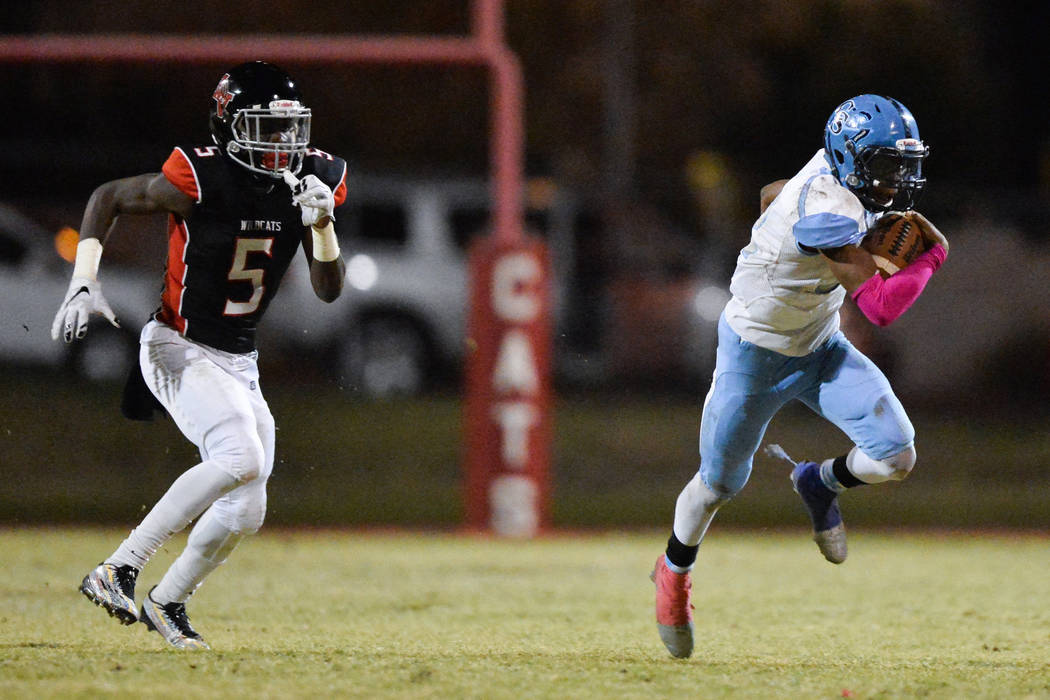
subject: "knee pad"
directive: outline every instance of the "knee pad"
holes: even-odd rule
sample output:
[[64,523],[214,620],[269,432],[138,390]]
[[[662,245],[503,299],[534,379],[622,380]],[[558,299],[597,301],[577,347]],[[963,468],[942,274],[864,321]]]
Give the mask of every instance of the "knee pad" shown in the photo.
[[904,450],[882,461],[889,466],[892,471],[891,479],[896,480],[903,480],[908,476],[916,463],[917,455],[914,446],[909,446]]
[[261,490],[258,498],[254,498],[239,511],[238,516],[238,524],[240,528],[240,532],[247,536],[256,533],[262,526],[265,520],[266,506],[266,495],[265,490]]
[[264,522],[267,502],[264,479],[257,479],[230,492],[220,499],[216,501],[212,507],[215,516],[222,525],[229,530],[246,536],[257,532]]
[[[225,471],[244,484],[257,480],[266,471],[266,455],[262,443],[253,426],[242,425],[243,421],[231,421],[221,426],[223,433],[217,436],[210,436],[207,445],[207,458]],[[221,430],[217,428],[213,433]]]
[[752,467],[752,463],[750,459],[742,463],[728,464],[723,459],[711,460],[702,460],[700,474],[701,478],[710,491],[718,497],[722,503],[728,501],[741,491],[748,481]]
[[726,496],[714,490],[706,482],[702,473],[698,473],[685,487],[679,496],[679,501],[692,510],[715,510],[730,500],[732,496]]
[[870,458],[856,447],[847,455],[847,469],[859,479],[865,483],[872,484],[892,480],[903,480],[909,475],[915,463],[917,455],[914,446],[910,445],[904,449],[888,457],[878,460]]

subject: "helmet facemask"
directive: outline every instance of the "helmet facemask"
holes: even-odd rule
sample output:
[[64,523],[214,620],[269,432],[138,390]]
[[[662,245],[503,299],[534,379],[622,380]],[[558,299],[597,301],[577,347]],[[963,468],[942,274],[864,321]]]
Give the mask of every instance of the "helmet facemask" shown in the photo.
[[834,110],[826,123],[824,132],[825,156],[832,175],[843,185],[855,194],[868,211],[877,212],[892,210],[906,211],[912,209],[926,182],[923,169],[929,150],[921,139],[916,121],[910,111],[898,101],[881,95],[863,94],[845,101]]
[[266,108],[256,106],[237,110],[229,124],[230,139],[226,145],[227,153],[235,162],[253,172],[280,179],[285,170],[297,175],[301,167],[310,140],[311,111],[296,100],[272,100]]
[[[911,138],[897,139],[895,146],[873,146],[862,148],[854,153],[854,172],[846,176],[846,184],[870,211],[907,211],[913,209],[926,183],[922,165],[930,149],[920,140]],[[852,151],[852,143],[847,141],[847,148]]]

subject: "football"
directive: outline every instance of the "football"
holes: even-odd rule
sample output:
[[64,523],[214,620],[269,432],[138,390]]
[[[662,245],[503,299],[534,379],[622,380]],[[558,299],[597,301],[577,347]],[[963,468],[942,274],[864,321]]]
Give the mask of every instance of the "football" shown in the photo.
[[879,270],[888,276],[907,266],[925,250],[925,241],[918,226],[911,218],[910,214],[887,214],[881,218],[868,232],[862,241],[861,246],[871,253]]

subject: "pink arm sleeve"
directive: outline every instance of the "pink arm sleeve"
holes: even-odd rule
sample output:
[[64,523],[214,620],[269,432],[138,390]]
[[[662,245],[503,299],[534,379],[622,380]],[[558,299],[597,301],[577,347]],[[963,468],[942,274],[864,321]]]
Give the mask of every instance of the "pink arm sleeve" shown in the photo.
[[943,263],[947,254],[943,246],[937,245],[917,257],[913,263],[886,279],[876,273],[853,292],[852,297],[866,317],[877,326],[887,326],[902,315],[920,295],[932,275]]

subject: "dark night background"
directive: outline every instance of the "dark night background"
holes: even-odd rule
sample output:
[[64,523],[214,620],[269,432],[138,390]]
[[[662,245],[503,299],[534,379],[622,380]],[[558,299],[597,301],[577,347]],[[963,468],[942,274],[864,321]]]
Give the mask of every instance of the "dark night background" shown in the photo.
[[[720,153],[737,188],[735,205],[746,219],[762,183],[793,173],[819,146],[824,120],[839,102],[862,91],[892,95],[911,108],[932,150],[926,208],[941,217],[978,207],[1030,224],[1042,218],[1050,149],[1040,118],[1048,112],[1043,61],[1037,57],[1049,18],[1046,3],[896,1],[878,2],[631,2],[587,0],[510,0],[506,5],[507,40],[523,62],[526,84],[527,149],[529,174],[547,174],[600,196],[620,187],[694,236],[714,235],[691,194],[685,165],[694,152]],[[153,65],[0,65],[9,104],[2,137],[5,189],[12,196],[37,196],[43,179],[52,193],[83,197],[100,179],[158,168],[173,142],[207,138],[204,115],[215,78],[226,67],[159,62]],[[481,69],[290,66],[315,111],[315,140],[370,171],[439,170],[482,174],[486,168],[487,82]],[[9,34],[101,32],[234,33],[464,34],[470,29],[469,3],[402,0],[382,3],[267,3],[265,11],[248,3],[196,2],[191,13],[176,3],[117,3],[9,2],[0,11],[0,27]],[[627,142],[611,140],[602,127],[610,109],[603,86],[612,78],[630,87],[627,118],[634,126]],[[626,185],[609,173],[627,152]]]
[[[863,522],[944,525],[1045,526],[1046,394],[1050,389],[1050,308],[1043,278],[1050,259],[1050,144],[1045,52],[1050,3],[970,0],[646,0],[506,0],[506,38],[524,68],[527,171],[580,193],[597,223],[578,242],[578,272],[597,300],[604,293],[640,318],[578,333],[604,332],[603,349],[644,361],[662,349],[651,330],[682,271],[726,282],[756,214],[760,186],[795,173],[822,145],[824,121],[840,102],[861,92],[891,95],[910,107],[931,150],[922,209],[952,240],[951,258],[915,306],[892,328],[854,338],[889,374],[921,434],[921,468],[891,500],[861,497],[852,510]],[[5,109],[0,139],[2,198],[49,227],[78,226],[87,197],[104,180],[158,170],[175,143],[210,142],[206,118],[216,81],[230,65],[186,63],[161,58],[152,64],[0,64]],[[303,401],[300,387],[264,367],[288,463],[279,465],[273,522],[454,523],[460,519],[458,389],[404,405],[347,403],[333,385],[311,386],[322,401]],[[590,396],[569,395],[559,407],[553,471],[557,523],[666,525],[674,495],[695,468],[695,433],[704,387],[673,375],[627,383],[620,375]],[[314,111],[314,143],[349,159],[353,172],[484,176],[488,165],[488,75],[480,68],[287,65]],[[132,519],[139,495],[112,491],[109,502],[91,502],[110,467],[113,439],[127,446],[125,460],[158,490],[196,457],[170,426],[128,426],[110,406],[117,391],[0,370],[9,399],[0,410],[0,462],[33,464],[44,454],[50,470],[26,470],[0,494],[0,515],[11,520]],[[468,0],[390,0],[386,2],[69,2],[16,0],[0,4],[0,33],[321,34],[467,34],[471,20]],[[782,477],[757,464],[748,507],[736,508],[729,523],[778,524],[789,495]],[[843,439],[811,416],[790,412],[774,424],[777,440],[822,454]],[[98,436],[74,460],[53,437],[84,430],[76,413],[63,413],[42,429],[37,416],[53,411],[52,392],[63,402],[83,402],[100,421]],[[431,478],[432,511],[405,513],[402,484]],[[346,429],[327,444],[312,444],[313,425],[331,419]],[[321,480],[309,460],[353,467]],[[51,486],[63,472],[85,482],[75,493]],[[161,261],[164,245],[161,226],[149,254]],[[40,508],[24,503],[25,492],[39,493]]]

